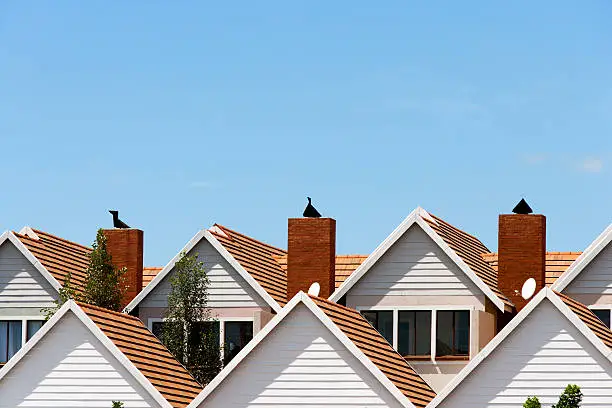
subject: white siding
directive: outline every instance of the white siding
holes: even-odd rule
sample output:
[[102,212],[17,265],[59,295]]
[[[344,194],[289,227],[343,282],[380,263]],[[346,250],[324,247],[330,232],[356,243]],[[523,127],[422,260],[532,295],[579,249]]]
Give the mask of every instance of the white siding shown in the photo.
[[0,408],[29,407],[73,407],[110,408],[113,400],[123,401],[126,407],[155,407],[159,406],[115,358],[72,312],[68,312],[41,340],[0,382]]
[[[609,244],[592,260],[570,284],[563,292],[574,295],[586,295],[585,298],[592,298],[596,300],[587,300],[586,304],[593,303],[597,303],[597,296],[612,296],[612,245]],[[578,301],[582,299],[577,297]]]
[[562,314],[550,301],[544,300],[496,349],[467,377],[438,408],[521,408],[527,397],[536,395],[544,406],[549,406],[557,401],[564,388],[570,383],[579,385],[584,395],[582,408],[609,408],[612,404],[612,365]]
[[[354,307],[370,305],[403,305],[411,303],[416,304],[479,304],[484,305],[484,295],[475,285],[418,225],[413,225],[404,234],[347,293],[347,305]],[[450,302],[450,298],[456,298]]]
[[[208,306],[212,308],[233,307],[267,307],[266,303],[239,274],[216,250],[207,240],[203,239],[189,252],[189,256],[198,253],[198,258],[203,261],[210,280]],[[167,298],[171,290],[170,279],[174,271],[170,271],[163,281],[156,286],[141,303],[140,307],[167,307]]]
[[281,408],[295,407],[308,408],[327,406],[338,408],[391,407],[400,407],[399,403],[376,379],[304,305],[299,305],[268,335],[199,406],[203,408],[251,407],[264,408],[270,407]]
[[40,315],[40,309],[52,305],[57,293],[49,283],[40,273],[10,241],[5,241],[0,247],[0,315],[15,314],[7,309],[21,309],[20,313],[25,309],[31,309],[24,314],[36,315]]

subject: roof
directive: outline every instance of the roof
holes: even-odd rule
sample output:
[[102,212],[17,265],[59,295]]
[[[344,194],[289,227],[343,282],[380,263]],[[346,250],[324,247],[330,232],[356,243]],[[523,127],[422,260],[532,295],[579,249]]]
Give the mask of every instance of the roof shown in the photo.
[[[555,282],[557,278],[561,276],[568,268],[581,254],[581,252],[546,252],[545,269],[545,275],[546,285],[550,286]],[[485,261],[496,271],[498,271],[498,253],[483,253],[482,256]]]
[[416,407],[424,407],[435,397],[435,393],[429,386],[414,370],[407,361],[403,359],[381,335],[368,322],[359,312],[353,309],[339,305],[323,298],[310,296],[315,303],[332,321],[379,369]]
[[432,401],[428,408],[435,408],[441,403],[488,357],[537,307],[541,302],[547,299],[567,318],[606,359],[612,360],[612,331],[595,316],[592,311],[582,304],[564,295],[554,291],[548,287],[544,287],[528,303],[471,361],[462,369]]
[[330,330],[349,352],[353,354],[402,405],[407,408],[412,407],[423,408],[435,397],[435,393],[428,385],[414,370],[368,322],[360,313],[355,310],[337,304],[325,299],[307,295],[303,292],[298,292],[283,308],[224,368],[205,388],[192,402],[189,407],[197,407],[243,362],[249,355],[291,312],[298,304],[303,304]]
[[275,259],[274,256],[286,256],[287,252],[284,250],[270,245],[238,232],[218,224],[214,224],[214,227],[210,231],[221,244],[240,264],[264,289],[273,299],[281,305],[286,304],[287,277],[286,273]]
[[[92,248],[84,246],[42,231],[27,227],[19,233],[14,232],[15,235],[53,277],[62,285],[70,272],[71,276],[71,282],[75,290],[79,292],[83,290],[85,282],[85,272],[89,263],[89,258]],[[28,236],[26,231],[29,231]]]
[[[336,255],[335,262],[335,288],[337,288],[345,281],[347,277],[351,275],[368,256],[369,255]],[[287,272],[287,254],[282,256],[274,256],[274,259],[278,262],[285,273]]]
[[514,305],[499,289],[497,285],[497,272],[482,258],[481,254],[490,252],[483,243],[473,236],[451,225],[440,218],[430,214],[419,206],[413,211],[402,222],[344,281],[329,298],[333,301],[337,301],[348,292],[348,291],[403,235],[412,225],[417,224],[493,303],[502,311],[514,309]]
[[164,267],[143,267],[143,288],[147,286],[151,281],[163,268]]
[[77,303],[86,314],[151,383],[173,407],[185,407],[198,395],[202,388],[188,372],[171,354],[161,343],[143,324],[138,318],[125,314],[82,303]]

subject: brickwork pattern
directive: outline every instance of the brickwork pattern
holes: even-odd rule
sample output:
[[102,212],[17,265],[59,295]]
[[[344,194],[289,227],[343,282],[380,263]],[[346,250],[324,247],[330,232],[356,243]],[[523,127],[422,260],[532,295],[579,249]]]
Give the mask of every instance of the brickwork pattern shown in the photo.
[[126,267],[127,271],[126,275],[128,287],[123,300],[123,306],[127,305],[143,288],[143,250],[144,234],[142,230],[136,229],[105,229],[104,233],[107,239],[107,250],[112,258],[113,264],[119,268]]

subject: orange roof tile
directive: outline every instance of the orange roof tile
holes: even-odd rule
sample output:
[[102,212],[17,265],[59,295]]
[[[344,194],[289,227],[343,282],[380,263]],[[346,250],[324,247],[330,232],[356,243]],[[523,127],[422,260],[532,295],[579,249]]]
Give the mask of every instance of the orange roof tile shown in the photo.
[[143,270],[143,288],[147,286],[152,280],[163,268],[164,267],[144,267]]
[[63,284],[65,279],[70,272],[73,286],[77,292],[82,291],[85,283],[85,272],[89,262],[89,255],[93,249],[74,242],[66,240],[39,230],[33,230],[39,239],[32,238],[15,232],[15,235],[59,283]]
[[490,252],[484,244],[477,238],[455,227],[436,216],[430,214],[433,220],[425,219],[431,227],[449,246],[470,268],[505,304],[512,307],[514,306],[510,300],[499,290],[497,279],[497,271],[483,259],[482,254]]
[[599,337],[608,348],[612,349],[612,331],[598,318],[595,315],[588,307],[577,301],[561,293],[555,291],[554,293],[582,320],[597,337]]
[[286,256],[286,251],[262,242],[218,224],[214,224],[222,233],[217,232],[213,229],[209,230],[224,247],[236,260],[263,288],[268,294],[282,306],[286,303],[286,292],[287,282],[286,273],[280,265],[274,258],[276,256]]
[[[335,288],[338,288],[365,260],[369,255],[337,255],[335,261]],[[287,273],[287,255],[283,255],[281,256],[274,256],[274,258],[280,265],[283,270]]]
[[[581,252],[546,252],[545,269],[545,273],[546,285],[551,286],[555,281],[581,254]],[[497,271],[498,269],[498,253],[485,253],[481,255],[486,262]]]
[[358,311],[342,306],[319,297],[309,296],[317,305],[333,322],[380,370],[417,408],[424,407],[435,397],[435,393],[429,386],[414,370],[407,361],[402,358],[392,347],[367,321]]
[[161,343],[143,324],[139,319],[124,313],[116,312],[83,303],[77,303],[88,316],[151,383],[173,407],[185,407],[198,395],[202,388],[189,373],[171,354]]

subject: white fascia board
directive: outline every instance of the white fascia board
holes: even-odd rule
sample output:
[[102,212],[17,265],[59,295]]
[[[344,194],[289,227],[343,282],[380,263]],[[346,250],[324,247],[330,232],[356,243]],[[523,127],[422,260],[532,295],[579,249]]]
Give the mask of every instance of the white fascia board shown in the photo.
[[612,240],[612,223],[584,250],[584,251],[570,266],[551,286],[552,289],[561,293],[593,260]]
[[397,241],[412,225],[418,224],[421,228],[443,251],[470,279],[502,312],[509,308],[505,304],[471,269],[429,225],[423,218],[430,218],[429,214],[421,207],[417,207],[375,250],[344,282],[333,294],[329,297],[330,301],[336,302],[350,290],[365,274]]
[[58,292],[61,287],[61,285],[51,274],[40,262],[15,235],[12,231],[5,231],[0,237],[0,246],[7,240],[11,242],[45,279],[46,279],[53,288]]
[[91,319],[73,300],[67,302],[70,309],[81,321],[120,363],[132,376],[149,394],[163,408],[172,408],[172,406],[142,373],[138,369],[102,331]]
[[612,352],[564,302],[556,295],[552,289],[545,287],[491,340],[449,383],[445,387],[430,403],[426,408],[435,408],[451,394],[504,340],[515,330],[544,299],[548,299],[597,349],[607,360],[612,361],[610,355]]
[[249,273],[239,263],[208,230],[202,230],[197,233],[153,279],[124,309],[125,312],[131,312],[170,272],[180,258],[182,253],[188,254],[202,239],[206,239],[215,249],[236,271],[255,291],[259,295],[263,298],[266,303],[277,313],[281,310],[281,307]]

